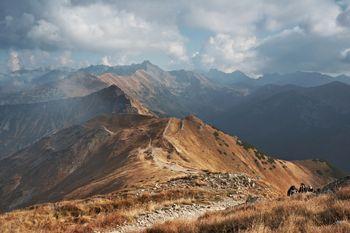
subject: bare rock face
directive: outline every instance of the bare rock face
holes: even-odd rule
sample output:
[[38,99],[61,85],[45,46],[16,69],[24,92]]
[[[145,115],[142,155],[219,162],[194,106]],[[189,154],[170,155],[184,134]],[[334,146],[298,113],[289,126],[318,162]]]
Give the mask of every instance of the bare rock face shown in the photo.
[[116,86],[113,85],[109,87],[84,97],[78,97],[46,102],[29,104],[9,105],[0,106],[0,159],[7,155],[19,150],[45,136],[67,127],[84,122],[98,115],[112,113],[128,113],[151,114],[150,112],[135,100],[130,98]]

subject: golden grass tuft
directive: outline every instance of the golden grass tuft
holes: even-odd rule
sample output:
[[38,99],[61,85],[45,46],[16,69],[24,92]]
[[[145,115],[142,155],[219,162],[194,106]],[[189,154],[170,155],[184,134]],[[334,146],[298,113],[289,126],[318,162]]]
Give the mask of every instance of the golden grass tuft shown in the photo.
[[150,211],[172,204],[188,204],[194,202],[199,202],[210,198],[208,192],[201,190],[188,188],[188,189],[165,190],[157,193],[151,193],[146,191],[138,195],[136,194],[110,195],[79,200],[63,201],[55,203],[31,206],[25,209],[12,211],[0,215],[0,233],[25,232],[63,232],[78,233],[83,232],[89,233],[97,230],[110,229],[132,221],[134,217],[143,212]]
[[184,220],[170,221],[163,224],[158,224],[144,232],[148,233],[203,233],[216,232],[220,233],[237,232],[244,232],[248,233],[259,232],[265,233],[280,232],[308,232],[323,233],[328,232],[337,233],[350,232],[350,187],[339,190],[334,194],[313,195],[307,194],[299,195],[289,198],[280,198],[273,201],[269,200],[252,205],[248,204],[218,212],[210,213],[205,214],[196,220],[190,221]]

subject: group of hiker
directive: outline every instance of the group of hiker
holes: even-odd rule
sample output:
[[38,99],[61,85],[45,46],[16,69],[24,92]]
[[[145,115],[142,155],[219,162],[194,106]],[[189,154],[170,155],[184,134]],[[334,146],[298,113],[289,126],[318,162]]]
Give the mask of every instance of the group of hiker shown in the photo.
[[291,196],[298,193],[302,193],[313,192],[311,193],[315,192],[314,188],[310,185],[306,185],[303,183],[301,183],[299,189],[295,188],[297,187],[293,185],[288,189],[287,194],[289,196]]

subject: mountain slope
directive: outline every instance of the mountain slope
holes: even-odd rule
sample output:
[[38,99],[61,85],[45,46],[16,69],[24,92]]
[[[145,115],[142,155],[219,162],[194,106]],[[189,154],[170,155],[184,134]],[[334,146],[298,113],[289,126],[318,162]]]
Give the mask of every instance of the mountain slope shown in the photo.
[[251,78],[242,72],[238,70],[234,71],[235,72],[227,73],[223,72],[216,69],[211,69],[205,74],[212,82],[217,83],[222,85],[231,86],[239,86],[244,87],[244,86],[252,88],[253,87],[259,83],[255,80],[256,79]]
[[239,71],[235,71],[231,73],[226,73],[215,69],[211,69],[206,74],[212,81],[218,83],[231,86],[245,86],[251,88],[259,86],[270,85],[294,85],[304,87],[313,87],[327,84],[336,81],[342,82],[346,84],[350,84],[350,78],[345,75],[341,75],[333,77],[332,76],[316,72],[310,72],[300,71],[289,73],[282,74],[280,73],[271,73],[265,74],[256,79],[251,78],[243,73]]
[[142,63],[138,64],[110,66],[102,65],[91,65],[91,66],[80,69],[80,71],[81,71],[95,75],[99,76],[105,73],[111,73],[115,75],[124,76],[132,75],[134,73],[138,70],[146,70],[151,67],[154,66],[151,62],[147,61],[143,61]]
[[336,81],[336,79],[330,76],[315,72],[306,72],[298,71],[296,72],[284,74],[274,73],[270,74],[266,74],[259,78],[257,81],[260,85],[270,84],[281,85],[289,85],[287,84],[306,87],[310,87],[322,85],[335,81]]
[[3,85],[3,90],[0,89],[0,105],[34,103],[73,97],[84,96],[108,87],[105,83],[99,80],[96,76],[86,73],[81,72],[63,73],[54,70],[34,79],[29,83],[21,84],[22,87],[19,87],[16,81],[7,85]]
[[128,97],[117,86],[112,86],[87,96],[54,101],[30,104],[8,105],[0,106],[0,158],[22,148],[27,145],[32,143],[44,136],[66,127],[83,122],[103,113],[131,113],[150,114],[149,111],[136,101]]
[[268,89],[264,88],[258,91],[252,96],[238,105],[221,115],[217,115],[213,116],[214,123],[228,132],[234,133],[257,146],[263,150],[273,154],[277,154],[283,158],[290,159],[321,158],[330,161],[340,168],[349,171],[350,169],[347,162],[350,151],[346,141],[350,134],[350,108],[349,104],[350,98],[350,86],[339,82],[334,82],[318,87],[304,88],[293,86],[280,87],[276,86],[272,86]]
[[[290,184],[305,182],[314,185],[320,185],[340,175],[326,164],[319,161],[309,161],[313,166],[273,159],[246,145],[236,138],[220,132],[193,116],[181,120],[174,118],[160,118],[135,114],[114,114],[97,117],[80,126],[72,126],[40,140],[36,143],[0,161],[0,187],[1,209],[6,210],[26,206],[37,203],[67,199],[85,198],[97,194],[104,194],[134,187],[140,188],[165,182],[172,178],[192,174],[197,174],[205,171],[216,172],[244,173],[259,180],[260,183],[269,188],[273,192],[280,192],[284,193]],[[321,169],[323,175],[318,174],[313,167]]]
[[[150,109],[161,114],[180,117],[190,114],[196,114],[205,119],[213,112],[218,112],[228,106],[230,106],[243,94],[238,91],[218,85],[212,82],[206,77],[198,73],[183,70],[166,72],[156,66],[149,64],[146,70],[142,69],[137,71],[131,75],[125,76],[121,76],[108,73],[103,74],[98,78],[109,85],[115,84],[132,97],[137,99]],[[230,101],[222,101],[225,99],[230,99]]]

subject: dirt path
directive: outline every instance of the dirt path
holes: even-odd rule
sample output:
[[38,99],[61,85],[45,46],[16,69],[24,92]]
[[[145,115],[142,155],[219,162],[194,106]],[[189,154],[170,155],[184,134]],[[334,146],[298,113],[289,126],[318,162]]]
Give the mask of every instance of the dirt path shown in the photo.
[[202,204],[182,205],[175,205],[156,210],[152,212],[139,215],[133,223],[119,227],[109,233],[115,233],[138,232],[144,230],[149,227],[156,223],[162,223],[169,220],[180,219],[195,219],[203,214],[208,211],[214,211],[221,210],[243,203],[232,199],[226,199],[219,202],[213,202],[206,205]]

